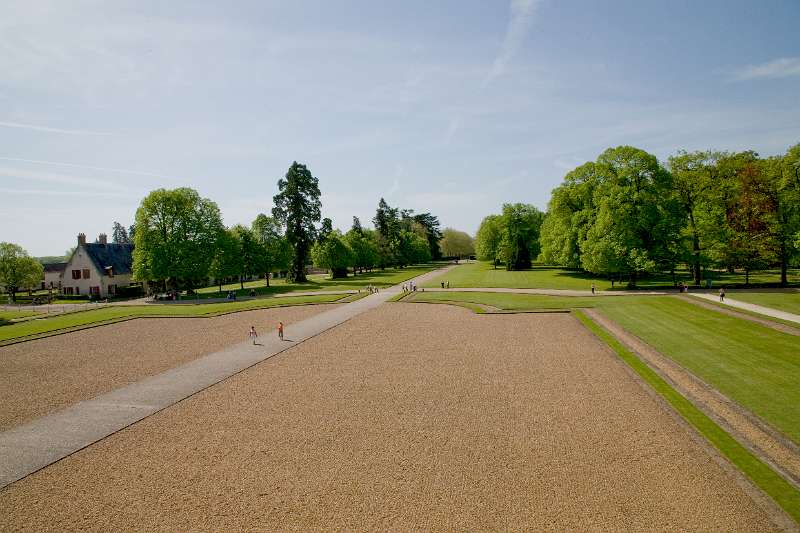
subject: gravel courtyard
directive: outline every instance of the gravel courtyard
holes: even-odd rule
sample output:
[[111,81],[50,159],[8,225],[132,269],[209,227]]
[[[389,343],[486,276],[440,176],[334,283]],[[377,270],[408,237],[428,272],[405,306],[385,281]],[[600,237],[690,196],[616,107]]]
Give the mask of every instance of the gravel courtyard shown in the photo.
[[255,325],[260,335],[272,334],[279,319],[288,324],[299,321],[331,308],[329,305],[308,305],[249,311],[208,318],[138,319],[7,346],[0,349],[0,432],[37,417],[172,368],[246,339],[250,325]]
[[766,513],[680,424],[655,401],[606,348],[568,314],[479,315],[451,306],[400,303],[383,305],[179,403],[0,491],[0,529],[181,530],[435,529],[670,530],[768,531],[776,528]]

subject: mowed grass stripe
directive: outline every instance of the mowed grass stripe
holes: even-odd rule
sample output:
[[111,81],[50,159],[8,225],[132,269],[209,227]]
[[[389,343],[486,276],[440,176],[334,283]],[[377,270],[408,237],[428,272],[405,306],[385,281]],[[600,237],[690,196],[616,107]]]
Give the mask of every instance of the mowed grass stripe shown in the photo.
[[646,342],[728,397],[758,416],[796,443],[800,443],[800,345],[796,337],[749,321],[708,310],[676,298],[649,298],[632,304],[603,305],[600,312]]
[[583,324],[602,340],[632,369],[651,387],[660,395],[691,425],[762,490],[775,500],[796,522],[800,523],[800,492],[773,470],[750,452],[689,401],[681,395],[653,370],[627,349],[613,336],[594,322],[582,312],[576,310],[575,315]]
[[40,337],[65,332],[137,318],[150,317],[166,318],[175,317],[208,317],[235,312],[284,306],[335,302],[348,295],[334,294],[332,295],[321,295],[259,299],[237,302],[206,304],[156,304],[141,306],[115,306],[73,313],[7,325],[0,328],[0,344]]

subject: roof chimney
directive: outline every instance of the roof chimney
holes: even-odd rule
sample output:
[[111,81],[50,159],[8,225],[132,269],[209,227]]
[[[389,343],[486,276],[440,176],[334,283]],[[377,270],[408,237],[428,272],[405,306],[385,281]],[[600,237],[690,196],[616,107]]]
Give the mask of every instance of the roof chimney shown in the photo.
[[86,243],[86,237],[85,233],[79,233],[78,236],[78,246],[84,246]]
[[102,245],[106,245],[107,243],[107,236],[105,233],[101,233],[98,238],[100,244]]

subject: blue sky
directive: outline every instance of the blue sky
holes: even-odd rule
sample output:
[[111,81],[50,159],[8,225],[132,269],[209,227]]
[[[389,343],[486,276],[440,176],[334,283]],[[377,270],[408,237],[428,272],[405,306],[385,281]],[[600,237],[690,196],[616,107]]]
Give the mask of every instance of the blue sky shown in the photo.
[[474,233],[483,216],[497,211],[503,202],[528,202],[545,209],[551,191],[569,170],[612,146],[631,143],[664,159],[678,149],[753,149],[766,156],[781,153],[800,140],[800,2],[678,1],[458,1],[446,2],[179,2],[3,2],[0,46],[0,240],[19,243],[34,255],[61,254],[82,230],[92,238],[116,221],[129,224],[142,197],[153,188],[191,186],[220,205],[226,224],[245,223],[271,208],[277,182],[294,159],[307,164],[321,182],[324,214],[345,230],[355,214],[368,223],[381,195],[392,205],[436,213],[444,224]]

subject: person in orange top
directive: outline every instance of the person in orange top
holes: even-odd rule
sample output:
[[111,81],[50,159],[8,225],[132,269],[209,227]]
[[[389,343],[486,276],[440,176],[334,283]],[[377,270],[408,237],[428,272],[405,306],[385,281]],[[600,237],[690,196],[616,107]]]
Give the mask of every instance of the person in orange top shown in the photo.
[[279,322],[278,327],[278,336],[280,340],[283,340],[284,336],[284,326],[282,322]]

